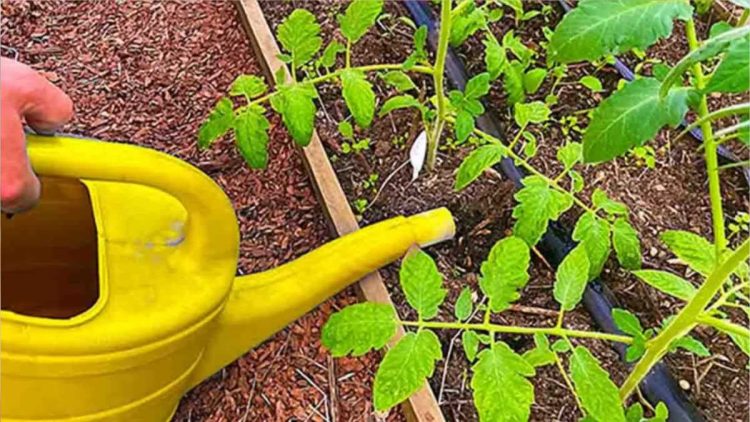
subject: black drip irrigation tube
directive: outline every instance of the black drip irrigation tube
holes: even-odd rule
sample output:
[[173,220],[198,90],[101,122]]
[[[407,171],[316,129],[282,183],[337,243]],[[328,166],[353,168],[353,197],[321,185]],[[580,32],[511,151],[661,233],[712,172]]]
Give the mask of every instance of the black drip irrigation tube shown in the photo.
[[[614,67],[623,78],[628,81],[633,81],[635,78],[635,73],[623,62],[618,58],[614,56]],[[740,162],[739,158],[727,148],[720,144],[717,149],[718,156],[723,164]],[[689,131],[690,135],[701,144],[703,143],[703,134],[700,128],[695,127]],[[750,186],[750,166],[744,165],[740,167],[747,184]],[[567,14],[573,8],[568,4],[566,0],[557,0]],[[680,125],[682,128],[687,127],[689,124],[684,118]]]
[[[706,421],[698,410],[686,397],[664,363],[658,362],[640,384],[640,391],[654,405],[663,401],[669,409],[669,422],[701,422]],[[588,283],[583,298],[584,305],[596,324],[603,330],[610,333],[623,334],[617,329],[612,316],[612,312],[616,302],[613,292],[603,284],[600,279],[596,278]],[[575,247],[575,243],[570,236],[570,231],[557,222],[552,222],[538,245],[539,250],[553,267],[557,268],[569,251]],[[405,4],[417,26],[428,26],[430,46],[435,49],[437,45],[437,37],[436,26],[432,12],[422,0],[405,0]],[[465,66],[451,48],[447,54],[445,71],[451,84],[457,89],[463,90],[468,79]],[[516,166],[512,159],[506,157],[495,167],[512,181],[517,189],[523,186],[521,182],[525,172]],[[475,120],[477,127],[494,137],[501,138],[501,127],[489,110]],[[626,346],[616,342],[613,347],[624,360]]]

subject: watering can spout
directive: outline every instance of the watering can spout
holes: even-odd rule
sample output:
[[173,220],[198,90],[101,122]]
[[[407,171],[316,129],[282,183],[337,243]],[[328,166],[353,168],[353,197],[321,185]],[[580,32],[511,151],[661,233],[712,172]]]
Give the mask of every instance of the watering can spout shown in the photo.
[[409,217],[396,217],[362,229],[337,239],[289,263],[268,271],[236,278],[227,303],[219,316],[201,360],[193,375],[193,384],[197,384],[269,337],[325,300],[372,271],[396,260],[412,246],[427,246],[453,237],[455,228],[450,212],[445,207]]

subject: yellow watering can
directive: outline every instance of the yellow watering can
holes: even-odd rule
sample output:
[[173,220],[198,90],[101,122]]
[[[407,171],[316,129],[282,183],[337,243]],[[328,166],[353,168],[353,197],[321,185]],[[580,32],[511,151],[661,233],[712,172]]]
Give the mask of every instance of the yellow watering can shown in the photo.
[[232,206],[220,188],[198,169],[165,154],[135,146],[61,137],[29,136],[29,156],[43,183],[42,200],[34,210],[2,220],[1,402],[0,415],[3,421],[166,421],[173,413],[182,394],[329,297],[370,272],[399,258],[411,245],[428,245],[453,237],[454,227],[450,213],[442,208],[407,218],[398,217],[373,225],[336,240],[292,262],[262,273],[235,278],[239,239],[238,227]]

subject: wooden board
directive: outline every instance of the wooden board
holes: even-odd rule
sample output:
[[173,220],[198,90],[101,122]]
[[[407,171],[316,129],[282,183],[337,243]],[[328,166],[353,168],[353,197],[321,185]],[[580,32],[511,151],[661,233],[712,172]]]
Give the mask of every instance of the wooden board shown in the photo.
[[[305,164],[317,194],[329,221],[338,236],[360,229],[358,224],[316,131],[314,131],[309,145],[302,150]],[[279,48],[257,0],[238,0],[237,5],[243,24],[269,83],[273,85],[273,76],[278,68],[286,65],[276,57],[280,52]],[[428,422],[445,422],[434,394],[426,381],[425,386],[408,400],[403,407],[409,421]],[[358,290],[360,297],[368,301],[393,304],[387,289],[379,273],[375,271],[358,282]],[[400,326],[396,338],[403,336],[403,330]]]

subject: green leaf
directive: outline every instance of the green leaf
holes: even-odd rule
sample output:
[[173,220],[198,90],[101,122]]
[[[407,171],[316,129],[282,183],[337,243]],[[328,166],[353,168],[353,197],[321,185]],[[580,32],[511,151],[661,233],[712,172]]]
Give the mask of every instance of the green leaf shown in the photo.
[[457,319],[461,321],[468,319],[471,315],[473,308],[472,293],[470,287],[464,287],[460,293],[456,301],[454,309],[454,313]]
[[271,97],[271,104],[274,110],[281,114],[285,126],[297,144],[301,146],[305,146],[309,144],[314,128],[314,124],[316,109],[313,99],[317,96],[314,87],[304,84],[293,84],[286,86],[281,86],[278,91],[277,95]]
[[536,347],[524,353],[523,358],[534,367],[538,367],[548,365],[556,362],[555,354],[549,349],[549,342],[546,336],[541,333],[534,333],[534,339]]
[[638,360],[645,354],[646,348],[645,344],[646,340],[644,336],[638,336],[633,338],[633,342],[626,347],[625,361],[628,363],[632,363]]
[[559,353],[565,353],[569,351],[570,351],[570,344],[566,341],[562,339],[558,339],[552,344],[551,348],[554,352]]
[[697,272],[705,276],[709,276],[715,266],[715,248],[710,242],[701,236],[687,231],[669,230],[661,234],[661,239],[678,258],[692,269]]
[[543,68],[535,68],[537,69],[532,69],[525,73],[523,77],[523,86],[526,93],[531,94],[535,93],[539,89],[543,82],[547,74],[547,70]]
[[591,199],[595,209],[602,209],[607,213],[614,216],[619,215],[628,215],[628,207],[623,203],[610,199],[604,190],[597,188],[592,194]]
[[238,115],[234,124],[235,130],[235,138],[236,144],[242,156],[248,165],[254,169],[261,169],[267,167],[268,157],[267,151],[269,122],[263,114],[264,110],[261,106],[247,107],[243,112]]
[[489,74],[491,80],[495,80],[502,74],[503,70],[507,64],[507,59],[505,49],[500,45],[495,37],[490,34],[488,34],[483,42],[485,47],[485,61],[487,73]]
[[629,83],[606,99],[594,110],[590,123],[584,134],[583,140],[585,161],[589,163],[605,161],[624,153],[634,146],[639,146],[652,139],[661,128],[668,124],[675,126],[681,122],[687,110],[687,89],[673,89],[665,99],[659,95],[660,82],[652,78],[642,78]]
[[467,358],[472,363],[476,358],[478,351],[480,340],[478,336],[475,331],[469,330],[465,330],[462,334],[462,346],[465,354]]
[[490,76],[488,72],[483,72],[471,78],[467,83],[464,90],[464,98],[477,100],[486,95],[489,91],[490,86],[489,84],[490,80]]
[[416,249],[407,254],[402,263],[399,273],[400,283],[406,297],[407,301],[418,313],[423,320],[431,319],[437,315],[439,306],[442,304],[447,292],[442,286],[442,277],[431,257],[423,251]]
[[633,272],[638,278],[660,291],[667,294],[683,300],[688,301],[695,295],[696,289],[691,283],[674,274],[662,271],[654,270],[641,270]]
[[623,309],[616,308],[612,310],[612,316],[616,326],[621,331],[634,337],[645,337],[641,323],[637,317],[632,313]]
[[416,99],[410,95],[406,94],[402,94],[391,98],[386,101],[381,108],[378,114],[379,118],[389,113],[394,110],[412,107],[416,108],[421,110],[423,107],[421,103]]
[[523,238],[529,246],[535,245],[546,231],[550,220],[557,220],[561,214],[570,208],[573,204],[572,198],[551,188],[543,178],[538,176],[527,176],[522,181],[524,187],[513,196],[518,202],[513,211],[513,217],[517,220],[514,225],[513,230],[514,235]]
[[198,133],[198,144],[200,148],[207,148],[217,139],[226,133],[232,126],[235,118],[233,108],[233,104],[230,99],[223,97],[218,102],[206,120],[202,124]]
[[577,193],[582,191],[584,187],[584,181],[582,176],[578,172],[574,170],[570,170],[568,173],[569,177],[571,178],[572,190],[573,193]]
[[535,101],[530,103],[516,103],[514,106],[514,119],[519,127],[523,127],[530,123],[541,123],[547,121],[549,118],[550,111],[546,104],[540,101]]
[[570,371],[576,392],[582,403],[584,409],[588,415],[599,421],[618,422],[625,422],[625,416],[619,396],[618,388],[609,377],[608,372],[603,369],[596,358],[584,346],[577,346],[570,360]]
[[642,405],[637,402],[630,406],[627,410],[626,414],[626,418],[627,422],[641,422],[643,418],[644,411]]
[[247,98],[254,98],[265,93],[268,90],[264,79],[255,75],[240,75],[235,80],[230,87],[229,93],[233,96],[243,95]]
[[577,142],[569,142],[563,146],[558,149],[556,154],[557,158],[564,166],[565,170],[569,170],[576,164],[582,160],[582,145]]
[[727,333],[735,344],[747,355],[750,356],[750,336],[745,337],[738,334],[732,333]]
[[665,422],[668,420],[669,414],[668,408],[664,402],[659,402],[655,409],[655,416],[645,422]]
[[498,422],[525,421],[529,419],[531,405],[534,401],[534,388],[527,378],[535,375],[534,367],[516,353],[506,344],[502,342],[496,342],[491,349],[485,349],[479,354],[477,363],[472,367],[473,375],[471,382],[471,386],[474,392],[474,402],[478,412],[480,420]]
[[337,127],[342,136],[347,139],[352,140],[354,136],[354,130],[350,122],[349,122],[345,120],[341,120],[343,121],[339,122]]
[[417,89],[416,85],[414,83],[408,75],[402,71],[394,70],[396,71],[390,71],[380,76],[389,85],[394,87],[397,91],[401,92],[410,90]]
[[292,60],[292,72],[312,59],[322,45],[322,38],[319,36],[320,32],[320,27],[314,15],[308,11],[303,9],[296,9],[280,24],[277,30],[277,38],[285,50],[290,53]]
[[515,35],[513,29],[505,33],[503,37],[502,43],[505,48],[510,50],[520,61],[520,70],[522,71],[526,69],[531,62],[531,60],[535,53],[532,49],[523,44],[519,37]]
[[520,62],[513,60],[504,68],[503,75],[504,88],[508,94],[508,103],[512,105],[521,102],[525,100],[525,92],[523,83],[524,75],[523,66]]
[[375,95],[373,91],[372,86],[367,80],[364,73],[358,70],[350,69],[346,69],[340,73],[343,89],[343,96],[347,107],[360,127],[366,128],[370,126],[374,116],[375,102]]
[[612,241],[616,254],[618,260],[624,269],[635,270],[641,268],[641,247],[637,232],[624,217],[617,218],[612,226]]
[[495,164],[501,161],[504,156],[504,151],[501,146],[491,144],[477,148],[468,155],[461,164],[458,170],[454,187],[455,191],[459,191],[463,189],[475,180],[486,170]]
[[610,231],[609,224],[601,218],[597,217],[590,213],[586,212],[581,216],[576,224],[572,237],[575,241],[582,242],[587,252],[590,264],[589,271],[589,280],[599,275],[610,254]]
[[700,357],[706,357],[711,356],[711,352],[702,342],[691,336],[687,335],[674,341],[670,346],[671,348],[675,349],[680,348],[684,350],[694,354]]
[[407,58],[404,63],[404,69],[410,69],[419,62],[427,59],[427,54],[425,49],[428,31],[427,26],[422,25],[415,31],[413,36],[414,50]]
[[394,310],[391,305],[369,302],[349,306],[331,316],[323,327],[321,335],[321,342],[330,352],[332,356],[337,357],[348,355],[361,356],[373,349],[377,350],[383,348],[386,344],[396,333],[397,324]]
[[391,349],[387,352],[376,372],[373,389],[373,396],[374,406],[377,411],[384,411],[405,400],[423,386],[426,379],[430,377],[434,371],[436,361],[442,359],[442,349],[438,338],[431,330],[423,329],[417,333],[409,332]]
[[317,64],[321,67],[328,68],[333,67],[336,63],[336,59],[338,54],[346,51],[346,47],[341,43],[333,39],[324,50]]
[[454,127],[455,128],[456,140],[459,142],[464,142],[469,136],[475,128],[475,123],[474,118],[470,112],[463,110],[459,110],[456,116]]
[[727,31],[734,29],[732,25],[727,22],[723,21],[715,22],[711,27],[709,31],[709,38],[713,38],[718,36]]
[[750,53],[750,37],[746,37],[732,43],[716,71],[713,74],[706,88],[706,92],[739,93],[744,93],[750,90]]
[[342,34],[352,43],[356,43],[374,24],[383,7],[383,0],[355,0],[350,3],[345,12],[345,14],[338,17],[338,21],[340,25]]
[[469,10],[457,16],[454,16],[451,22],[450,34],[449,41],[451,46],[455,47],[461,45],[469,37],[486,25],[486,18],[484,10],[479,8],[473,8],[473,10]]
[[489,308],[494,312],[500,312],[506,309],[511,303],[520,297],[519,290],[525,286],[529,279],[528,270],[530,259],[530,250],[524,241],[517,237],[511,236],[498,241],[491,250],[486,261],[482,263],[479,285],[482,291],[489,299]]
[[596,77],[591,75],[587,75],[578,80],[581,84],[593,92],[601,92],[603,89],[601,81]]
[[567,63],[582,61],[593,61],[608,55],[623,53],[635,48],[645,50],[659,39],[668,37],[672,31],[674,18],[686,21],[691,18],[692,8],[687,0],[633,0],[623,1],[601,0],[581,0],[573,10],[566,14],[560,24],[556,28],[549,43],[550,55],[556,62]]
[[560,304],[562,309],[566,311],[572,310],[581,300],[588,280],[589,268],[590,265],[586,250],[582,245],[579,245],[567,254],[557,269],[553,293],[555,300]]

